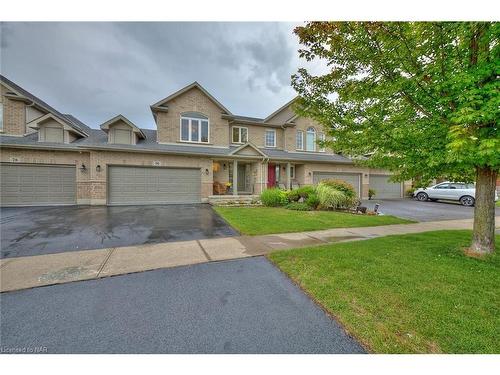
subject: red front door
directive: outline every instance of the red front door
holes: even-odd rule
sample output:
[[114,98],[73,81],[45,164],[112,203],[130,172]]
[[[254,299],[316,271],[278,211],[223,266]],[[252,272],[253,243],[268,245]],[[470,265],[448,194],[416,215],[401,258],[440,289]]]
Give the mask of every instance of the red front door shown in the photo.
[[275,187],[276,183],[276,169],[274,164],[269,164],[268,167],[268,176],[267,187],[270,188],[271,188]]

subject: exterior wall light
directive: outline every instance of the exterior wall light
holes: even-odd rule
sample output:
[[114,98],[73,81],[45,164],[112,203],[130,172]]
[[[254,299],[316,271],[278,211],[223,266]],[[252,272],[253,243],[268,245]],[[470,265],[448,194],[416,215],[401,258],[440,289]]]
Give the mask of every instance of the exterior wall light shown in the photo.
[[86,166],[84,166],[86,165],[82,163],[81,168],[80,166],[80,171],[82,172],[86,172],[87,170]]
[[101,167],[102,166],[98,165],[96,167],[96,172],[101,172]]
[[205,169],[205,174],[208,175],[209,175],[209,169],[207,169],[209,168]]

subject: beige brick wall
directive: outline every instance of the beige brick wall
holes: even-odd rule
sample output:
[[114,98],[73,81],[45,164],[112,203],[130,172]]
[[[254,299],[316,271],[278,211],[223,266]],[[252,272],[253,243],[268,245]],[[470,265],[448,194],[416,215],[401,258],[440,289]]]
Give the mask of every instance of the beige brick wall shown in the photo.
[[163,143],[180,143],[180,117],[182,112],[200,112],[209,118],[210,128],[209,140],[211,145],[228,147],[229,141],[228,121],[221,118],[222,110],[205,95],[202,91],[195,87],[179,96],[166,103],[168,107],[168,112],[157,112],[157,120],[158,142]]
[[26,133],[26,106],[24,102],[10,99],[4,96],[7,91],[6,87],[0,84],[0,99],[3,106],[3,128],[0,132],[2,134],[21,136]]
[[255,125],[250,125],[234,123],[229,128],[230,140],[232,141],[232,126],[242,127],[246,127],[248,130],[248,137],[249,141],[258,147],[265,147],[265,132],[267,129],[276,131],[276,149],[283,149],[284,145],[283,142],[284,138],[283,135],[284,133],[282,128],[272,128],[263,126]]
[[[286,150],[291,151],[296,151],[296,135],[299,130],[303,131],[303,146],[305,151],[306,143],[306,131],[310,126],[314,127],[316,131],[317,139],[319,139],[319,134],[325,132],[320,124],[309,118],[299,117],[294,121],[296,125],[293,127],[287,127],[285,131],[285,136],[286,140],[285,142],[286,146]],[[319,151],[319,146],[316,144],[316,150]],[[327,149],[326,152],[332,152]]]

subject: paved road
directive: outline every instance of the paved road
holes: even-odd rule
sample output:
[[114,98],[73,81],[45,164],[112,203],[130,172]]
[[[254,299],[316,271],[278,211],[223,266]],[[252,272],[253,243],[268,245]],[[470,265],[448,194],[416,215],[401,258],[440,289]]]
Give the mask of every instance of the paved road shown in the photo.
[[[473,218],[474,207],[464,207],[458,203],[448,202],[421,202],[411,199],[400,199],[396,200],[378,200],[362,201],[371,210],[376,203],[380,203],[380,211],[386,214],[417,221],[431,221],[448,220]],[[500,216],[500,208],[496,207],[496,216]]]
[[65,207],[38,207],[0,208],[1,235],[1,258],[37,255],[66,251],[103,248],[210,238],[233,236],[239,234],[206,204],[193,205],[175,205],[92,207],[69,206]]
[[146,272],[7,293],[1,294],[1,347],[6,348],[43,346],[50,353],[360,353],[364,350],[287,278],[263,257],[205,264]]

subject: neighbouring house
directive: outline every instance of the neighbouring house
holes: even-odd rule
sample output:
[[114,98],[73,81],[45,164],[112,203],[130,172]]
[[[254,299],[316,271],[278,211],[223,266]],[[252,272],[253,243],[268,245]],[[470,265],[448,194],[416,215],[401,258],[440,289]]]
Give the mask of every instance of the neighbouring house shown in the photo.
[[68,114],[63,114],[5,77],[0,76],[1,95],[0,101],[1,201],[2,206],[41,205],[103,205],[185,203],[207,202],[214,194],[255,195],[270,187],[289,188],[317,183],[324,178],[336,178],[351,182],[361,198],[367,198],[369,188],[376,189],[378,198],[399,198],[403,196],[403,184],[389,181],[389,172],[356,166],[351,158],[337,154],[320,146],[317,141],[326,138],[322,127],[310,119],[296,116],[292,109],[293,100],[264,118],[257,118],[235,115],[216,99],[197,82],[191,84],[150,106],[157,130],[140,128],[122,115],[111,118],[96,128],[90,127]]

